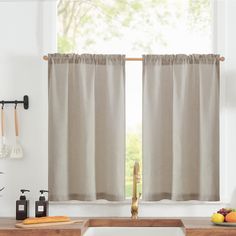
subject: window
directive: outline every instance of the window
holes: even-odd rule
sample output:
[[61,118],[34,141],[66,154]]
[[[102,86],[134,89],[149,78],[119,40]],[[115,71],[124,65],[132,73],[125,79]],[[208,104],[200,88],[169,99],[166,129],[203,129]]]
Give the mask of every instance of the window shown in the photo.
[[[77,52],[80,54],[85,53],[100,54],[126,54],[127,57],[140,57],[144,54],[170,54],[212,53],[213,49],[212,30],[212,4],[211,0],[147,0],[148,1],[126,0],[60,0],[58,3],[58,52],[63,53]],[[126,166],[126,197],[131,197],[132,175],[132,167],[135,160],[142,161],[142,77],[142,62],[127,62],[126,65]]]

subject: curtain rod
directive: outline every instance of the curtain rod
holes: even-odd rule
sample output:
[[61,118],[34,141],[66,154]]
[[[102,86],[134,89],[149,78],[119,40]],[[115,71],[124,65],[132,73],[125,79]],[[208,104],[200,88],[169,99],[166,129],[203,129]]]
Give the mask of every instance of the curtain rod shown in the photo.
[[[143,58],[127,58],[124,60],[129,61],[143,61]],[[48,56],[45,55],[44,57],[43,55],[43,59],[47,61],[48,60]],[[223,61],[226,59],[223,57],[219,57],[219,61]]]

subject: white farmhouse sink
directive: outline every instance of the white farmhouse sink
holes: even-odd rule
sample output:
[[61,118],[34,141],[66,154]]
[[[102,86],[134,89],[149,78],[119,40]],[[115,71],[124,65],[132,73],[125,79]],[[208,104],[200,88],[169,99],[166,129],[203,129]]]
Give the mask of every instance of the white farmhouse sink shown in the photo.
[[181,227],[89,227],[87,231],[85,232],[84,236],[183,236],[185,235]]

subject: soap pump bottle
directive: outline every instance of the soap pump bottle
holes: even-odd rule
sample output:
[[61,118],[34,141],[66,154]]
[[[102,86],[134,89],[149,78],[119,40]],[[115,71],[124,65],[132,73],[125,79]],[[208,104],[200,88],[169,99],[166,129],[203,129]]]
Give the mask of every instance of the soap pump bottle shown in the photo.
[[24,192],[29,192],[31,191],[24,189],[19,190],[21,191],[22,195],[21,195],[19,200],[16,201],[16,220],[23,220],[29,217],[29,200],[26,200],[26,195],[25,197]]
[[41,196],[40,196],[38,201],[35,202],[35,217],[43,217],[48,216],[48,210],[49,206],[48,201],[46,201],[44,194],[44,193],[49,191],[45,190],[40,190]]

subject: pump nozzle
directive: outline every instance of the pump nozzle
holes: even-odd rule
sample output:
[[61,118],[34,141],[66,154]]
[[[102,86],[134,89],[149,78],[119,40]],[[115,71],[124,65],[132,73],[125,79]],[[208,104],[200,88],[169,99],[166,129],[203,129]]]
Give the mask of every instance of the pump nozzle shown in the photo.
[[39,201],[45,201],[45,196],[43,195],[46,191],[48,193],[50,191],[45,190],[41,190],[39,191],[41,194],[40,198],[39,196]]
[[24,192],[30,192],[30,190],[24,189],[19,190],[21,191],[22,195],[20,196],[20,200],[26,200],[26,198],[24,194]]
[[50,192],[47,190],[40,190],[39,192],[42,194],[46,192]]
[[22,189],[20,190],[23,195],[24,193],[25,192],[30,192],[30,190]]

